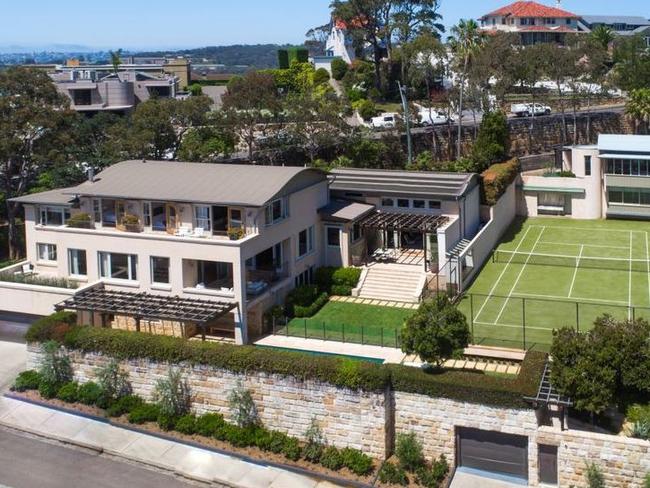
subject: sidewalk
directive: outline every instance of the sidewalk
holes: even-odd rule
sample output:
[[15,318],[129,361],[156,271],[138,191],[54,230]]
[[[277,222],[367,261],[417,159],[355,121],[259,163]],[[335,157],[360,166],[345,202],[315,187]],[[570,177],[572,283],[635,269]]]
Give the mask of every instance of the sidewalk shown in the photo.
[[20,431],[108,454],[165,470],[196,481],[208,483],[219,483],[238,488],[333,488],[337,485],[273,467],[248,462],[232,457],[112,426],[105,423],[80,417],[19,401],[2,397],[0,401],[0,425]]

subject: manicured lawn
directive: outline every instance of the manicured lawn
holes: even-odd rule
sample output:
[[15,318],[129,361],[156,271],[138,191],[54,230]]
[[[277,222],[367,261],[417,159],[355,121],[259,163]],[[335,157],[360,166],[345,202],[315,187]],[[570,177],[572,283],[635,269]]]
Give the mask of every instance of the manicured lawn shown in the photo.
[[330,302],[313,317],[309,318],[295,318],[285,327],[278,329],[275,333],[302,337],[394,347],[400,347],[399,334],[405,320],[414,313],[414,310],[339,302]]

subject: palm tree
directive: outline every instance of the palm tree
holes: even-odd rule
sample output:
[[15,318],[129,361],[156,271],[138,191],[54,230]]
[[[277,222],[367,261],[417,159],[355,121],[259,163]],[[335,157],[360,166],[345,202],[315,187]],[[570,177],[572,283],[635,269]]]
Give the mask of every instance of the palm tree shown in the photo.
[[458,25],[451,28],[452,37],[448,40],[455,58],[456,64],[456,69],[460,71],[459,88],[458,122],[457,157],[461,157],[462,139],[462,120],[463,102],[465,86],[469,66],[472,59],[481,48],[484,40],[484,34],[480,29],[476,21],[461,19]]
[[626,105],[626,112],[628,116],[634,120],[636,133],[644,132],[646,134],[650,132],[650,88],[644,88],[631,91],[629,95],[629,99]]
[[610,45],[615,39],[615,35],[612,29],[604,25],[599,25],[594,28],[590,34],[591,38],[604,48],[602,49],[608,50]]
[[113,67],[114,74],[116,75],[118,74],[119,68],[122,63],[121,57],[122,53],[122,49],[118,49],[117,51],[109,51],[111,63]]

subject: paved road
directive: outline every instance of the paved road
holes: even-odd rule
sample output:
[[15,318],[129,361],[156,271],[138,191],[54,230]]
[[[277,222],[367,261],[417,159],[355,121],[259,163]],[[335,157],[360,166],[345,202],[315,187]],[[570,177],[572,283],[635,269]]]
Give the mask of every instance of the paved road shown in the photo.
[[29,326],[36,318],[35,316],[30,316],[5,312],[0,312],[0,341],[24,343],[24,336]]
[[80,488],[84,487],[99,488],[133,487],[144,488],[183,488],[197,485],[186,482],[165,473],[150,470],[134,465],[117,461],[85,451],[69,448],[20,435],[0,429],[0,484],[12,488]]

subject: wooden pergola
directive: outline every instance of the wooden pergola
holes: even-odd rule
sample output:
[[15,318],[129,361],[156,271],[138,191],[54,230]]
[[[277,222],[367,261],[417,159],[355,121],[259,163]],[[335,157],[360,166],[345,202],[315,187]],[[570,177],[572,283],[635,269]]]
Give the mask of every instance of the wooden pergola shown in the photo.
[[[193,324],[201,328],[203,341],[205,340],[206,328],[207,324],[225,315],[237,307],[237,303],[231,302],[181,298],[177,296],[170,297],[140,293],[133,293],[118,291],[111,291],[101,288],[89,288],[60,303],[55,306],[56,311],[69,310],[126,316],[135,319],[136,329],[140,332],[140,320],[163,320]],[[91,314],[91,320],[94,321],[94,314]]]
[[525,400],[531,402],[535,407],[544,406],[556,406],[560,412],[561,427],[564,431],[564,419],[566,410],[574,405],[573,404],[572,400],[568,397],[559,393],[553,386],[551,382],[551,363],[547,360],[540,383],[537,394],[533,397],[524,397]]

